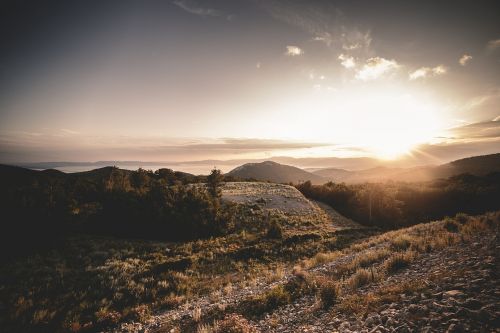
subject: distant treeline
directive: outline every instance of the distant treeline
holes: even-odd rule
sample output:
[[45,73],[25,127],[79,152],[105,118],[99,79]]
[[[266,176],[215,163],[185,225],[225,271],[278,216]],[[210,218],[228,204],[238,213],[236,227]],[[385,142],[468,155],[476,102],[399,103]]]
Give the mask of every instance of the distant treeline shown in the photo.
[[460,212],[471,214],[476,214],[500,209],[500,173],[496,172],[485,176],[475,176],[468,174],[464,174],[429,182],[417,182],[413,183],[397,182],[353,184],[335,183],[330,182],[323,185],[312,185],[309,181],[296,186],[306,197],[326,203],[346,216],[366,225],[387,228],[396,228],[441,218],[445,216],[452,216]]
[[[143,170],[131,171],[110,167],[74,174],[67,174],[54,170],[48,170],[40,172],[19,168],[1,166],[0,171],[0,202],[2,202],[2,244],[9,248],[18,246],[28,249],[33,246],[55,242],[69,232],[80,232],[104,234],[119,236],[168,240],[181,240],[208,237],[226,232],[234,222],[234,206],[221,203],[218,184],[225,179],[215,168],[210,176],[196,176],[167,169],[161,169],[155,172]],[[192,185],[203,182],[208,185]]]

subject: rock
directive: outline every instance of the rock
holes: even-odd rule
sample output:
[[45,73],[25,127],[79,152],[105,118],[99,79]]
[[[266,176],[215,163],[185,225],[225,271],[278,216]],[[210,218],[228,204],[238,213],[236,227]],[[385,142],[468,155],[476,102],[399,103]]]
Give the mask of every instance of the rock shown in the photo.
[[461,290],[450,290],[444,293],[443,294],[444,297],[460,297],[464,296],[463,292],[459,291]]

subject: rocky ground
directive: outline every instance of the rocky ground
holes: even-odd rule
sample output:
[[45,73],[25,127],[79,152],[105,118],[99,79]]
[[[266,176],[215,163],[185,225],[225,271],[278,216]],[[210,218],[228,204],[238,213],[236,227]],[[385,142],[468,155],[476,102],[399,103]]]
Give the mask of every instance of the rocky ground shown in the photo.
[[[359,291],[356,299],[362,300],[385,295],[395,300],[380,305],[359,314],[340,311],[326,311],[320,308],[317,300],[313,297],[307,297],[280,309],[256,323],[257,328],[263,332],[441,332],[500,332],[500,307],[499,256],[500,246],[497,234],[484,237],[476,237],[473,242],[451,246],[443,251],[422,256],[409,267],[379,283]],[[399,291],[399,286],[403,286],[401,290],[414,290],[408,293],[392,294]]]
[[[500,245],[498,241],[499,234],[477,237],[470,242],[457,244],[438,252],[423,255],[408,268],[380,282],[358,290],[356,297],[360,300],[386,296],[386,301],[369,308],[362,307],[360,313],[335,310],[331,311],[323,309],[315,296],[306,296],[271,313],[265,315],[262,319],[248,322],[256,331],[267,332],[381,332],[500,332],[500,287],[498,271]],[[281,279],[268,283],[260,279],[254,286],[240,289],[219,297],[207,296],[185,305],[152,318],[148,325],[123,326],[120,331],[153,332],[179,332],[176,325],[183,320],[192,320],[193,316],[201,317],[212,309],[230,307],[250,296],[262,293],[277,285],[285,283],[291,278],[292,274],[285,274]],[[352,259],[352,254],[311,269],[325,273]]]

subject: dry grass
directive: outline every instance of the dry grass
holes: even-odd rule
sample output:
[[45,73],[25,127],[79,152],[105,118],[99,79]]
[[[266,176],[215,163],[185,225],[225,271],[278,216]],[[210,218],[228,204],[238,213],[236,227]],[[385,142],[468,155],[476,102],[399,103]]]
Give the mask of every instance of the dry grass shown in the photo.
[[340,288],[338,283],[332,281],[326,280],[320,284],[319,289],[319,296],[322,304],[324,308],[329,308],[337,302],[340,291]]
[[367,285],[375,281],[379,275],[377,271],[372,268],[370,269],[366,269],[360,268],[347,280],[347,284],[351,290],[355,290],[359,288]]
[[401,269],[408,267],[414,260],[417,256],[416,252],[412,251],[407,251],[403,253],[395,253],[388,258],[384,261],[383,265],[387,273],[391,274],[396,272]]
[[318,253],[312,257],[308,259],[303,260],[301,264],[303,268],[307,269],[321,265],[332,261],[342,256],[342,252],[340,251],[333,251],[335,252]]
[[405,282],[383,287],[375,292],[370,292],[366,294],[362,294],[356,293],[348,295],[342,299],[336,308],[336,310],[347,313],[362,314],[366,314],[376,312],[378,312],[380,305],[401,301],[401,294],[407,294],[417,292],[423,292],[427,287],[422,281],[405,281]]

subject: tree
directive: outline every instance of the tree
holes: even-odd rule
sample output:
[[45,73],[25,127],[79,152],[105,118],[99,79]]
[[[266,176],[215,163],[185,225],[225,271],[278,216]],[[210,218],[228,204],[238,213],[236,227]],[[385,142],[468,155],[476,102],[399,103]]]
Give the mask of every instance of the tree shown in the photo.
[[210,174],[207,178],[207,185],[208,191],[211,196],[215,198],[219,198],[221,197],[221,193],[220,186],[223,179],[223,178],[222,174],[220,170],[214,167],[214,169],[212,169]]

